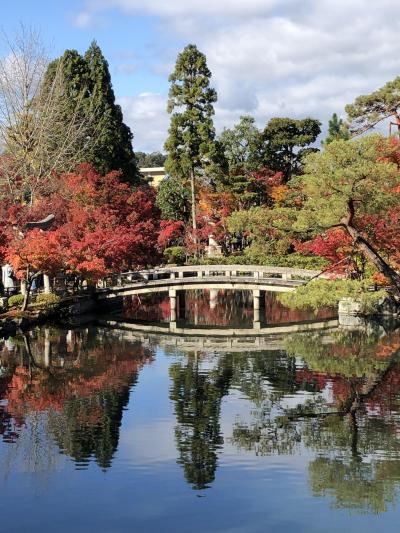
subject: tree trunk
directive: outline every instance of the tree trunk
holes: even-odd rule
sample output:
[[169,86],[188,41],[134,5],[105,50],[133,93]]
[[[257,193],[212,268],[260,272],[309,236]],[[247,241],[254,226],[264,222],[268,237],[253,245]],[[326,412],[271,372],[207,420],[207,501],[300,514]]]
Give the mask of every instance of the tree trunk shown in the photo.
[[369,244],[355,227],[350,225],[345,225],[346,229],[357,247],[370,262],[376,267],[378,271],[385,275],[391,282],[395,288],[397,296],[400,296],[400,276],[380,255],[371,244]]
[[191,195],[191,211],[192,221],[193,235],[195,247],[195,255],[197,258],[198,254],[197,245],[198,245],[197,236],[197,232],[196,209],[195,186],[195,176],[193,168],[192,168],[190,172]]
[[21,311],[25,312],[27,308],[29,303],[29,299],[32,282],[33,281],[28,279],[26,283],[26,291],[24,296],[23,305],[22,303]]
[[27,268],[26,277],[26,291],[24,295],[23,305],[22,303],[21,311],[25,311],[28,307],[29,303],[29,299],[32,285],[34,279],[38,277],[41,273],[42,272],[37,272],[35,273],[31,276],[29,272],[29,267]]
[[381,256],[375,248],[371,245],[355,227],[353,223],[355,212],[354,202],[351,197],[348,201],[348,213],[341,221],[350,236],[353,240],[354,244],[371,263],[376,267],[378,271],[385,275],[391,282],[395,288],[396,296],[400,298],[400,276]]

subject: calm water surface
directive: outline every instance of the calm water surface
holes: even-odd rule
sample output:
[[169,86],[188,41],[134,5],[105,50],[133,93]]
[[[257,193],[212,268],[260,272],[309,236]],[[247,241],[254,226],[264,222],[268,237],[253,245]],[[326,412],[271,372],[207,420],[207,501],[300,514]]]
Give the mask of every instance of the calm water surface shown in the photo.
[[351,330],[343,329],[258,341],[248,337],[235,344],[224,338],[213,347],[210,339],[189,339],[183,349],[173,336],[157,336],[91,326],[72,329],[40,328],[24,336],[0,341],[0,501],[1,531],[96,531],[195,532],[199,531],[260,532],[397,532],[400,516],[400,330],[368,325]]

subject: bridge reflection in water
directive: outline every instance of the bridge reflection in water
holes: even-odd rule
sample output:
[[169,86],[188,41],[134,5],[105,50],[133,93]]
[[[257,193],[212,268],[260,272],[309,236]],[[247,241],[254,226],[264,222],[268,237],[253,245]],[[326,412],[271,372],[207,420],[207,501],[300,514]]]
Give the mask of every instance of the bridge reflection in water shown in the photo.
[[[265,313],[261,312],[265,307],[266,295],[275,293],[292,291],[297,287],[321,275],[319,271],[278,267],[268,267],[241,265],[200,265],[200,266],[160,268],[138,272],[129,272],[116,275],[104,280],[103,287],[99,288],[97,295],[100,302],[108,299],[134,297],[142,298],[146,296],[167,293],[169,306],[168,331],[172,333],[193,335],[198,333],[198,328],[184,327],[178,322],[181,317],[185,318],[186,295],[188,291],[206,291],[209,295],[209,310],[215,309],[219,305],[218,298],[219,291],[223,290],[225,294],[231,291],[240,292],[245,291],[252,296],[252,327],[248,327],[247,321],[243,319],[244,327],[240,323],[240,333],[236,328],[226,329],[221,333],[217,327],[198,334],[215,335],[264,334],[300,331],[311,329],[319,329],[322,325],[320,320],[299,320],[308,323],[298,326],[281,324],[276,331],[270,324],[264,327],[263,321]],[[140,328],[156,333],[165,332],[165,326],[142,324]],[[331,311],[322,318],[332,317],[335,313]],[[118,325],[111,320],[108,325]],[[135,329],[135,325],[130,324],[129,329]],[[278,304],[274,299],[274,306]],[[299,321],[295,319],[288,322]],[[194,324],[197,325],[197,317]]]
[[315,314],[307,310],[291,310],[280,304],[274,293],[261,293],[254,307],[254,295],[248,291],[238,291],[209,289],[211,290],[180,291],[172,298],[163,294],[154,294],[147,296],[133,296],[124,298],[122,306],[111,315],[102,316],[100,320],[102,324],[132,331],[143,331],[160,334],[173,334],[183,336],[229,337],[260,336],[289,333],[330,328],[338,325],[337,316],[333,309],[325,309]]

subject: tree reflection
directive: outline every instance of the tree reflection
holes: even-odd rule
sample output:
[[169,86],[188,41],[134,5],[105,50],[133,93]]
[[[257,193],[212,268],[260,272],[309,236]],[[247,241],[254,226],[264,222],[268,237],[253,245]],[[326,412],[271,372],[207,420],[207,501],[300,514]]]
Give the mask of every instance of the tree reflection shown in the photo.
[[223,360],[214,368],[208,369],[203,367],[196,354],[188,354],[186,363],[178,362],[171,365],[170,373],[172,380],[172,386],[170,392],[170,397],[175,403],[175,412],[178,424],[175,430],[176,442],[179,454],[179,463],[183,465],[186,480],[196,489],[206,489],[214,479],[217,466],[217,454],[223,443],[220,425],[221,400],[228,393],[232,375],[232,365]]
[[118,444],[120,426],[124,407],[128,404],[130,388],[136,383],[139,371],[144,364],[152,360],[152,352],[143,348],[140,343],[125,342],[112,332],[90,329],[67,331],[45,328],[0,344],[0,357],[2,365],[2,377],[0,381],[2,405],[0,412],[0,432],[5,442],[16,442],[27,429],[32,433],[34,414],[40,414],[41,423],[36,436],[32,434],[30,439],[24,439],[31,448],[24,455],[39,453],[33,450],[36,442],[43,438],[43,433],[47,433],[47,438],[56,443],[62,453],[70,456],[80,467],[84,467],[93,457],[101,468],[109,468]]
[[[189,353],[184,360],[172,364],[170,370],[171,381],[170,398],[175,402],[175,413],[177,420],[175,434],[179,457],[178,462],[183,465],[186,480],[196,489],[208,488],[214,480],[218,461],[218,454],[223,444],[220,422],[222,398],[233,388],[241,390],[257,405],[265,407],[267,401],[270,408],[277,403],[287,394],[291,394],[299,389],[300,385],[296,381],[296,368],[294,358],[286,357],[284,352],[280,351],[226,354],[208,356],[203,353]],[[266,391],[264,387],[267,382],[273,385],[273,390]]]
[[[298,335],[287,342],[288,354],[292,357],[301,357],[306,366],[297,370],[296,383],[313,385],[318,392],[299,396],[297,405],[288,407],[285,401],[272,405],[268,399],[271,393],[276,396],[276,390],[268,391],[268,386],[262,383],[259,397],[266,393],[266,399],[252,411],[252,423],[238,422],[234,427],[232,440],[239,447],[260,454],[288,454],[300,452],[303,448],[313,451],[317,456],[309,464],[310,485],[315,496],[329,495],[333,500],[335,506],[359,512],[381,513],[397,500],[400,469],[400,423],[398,418],[400,382],[400,331],[384,335],[367,335],[362,331],[351,332],[339,331],[329,336],[318,334]],[[290,405],[297,398],[292,395]]]

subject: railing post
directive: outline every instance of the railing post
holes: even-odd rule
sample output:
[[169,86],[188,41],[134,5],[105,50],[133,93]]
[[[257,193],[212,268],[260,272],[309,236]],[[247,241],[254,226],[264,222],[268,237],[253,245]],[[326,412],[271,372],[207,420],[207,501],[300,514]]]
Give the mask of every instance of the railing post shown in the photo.
[[179,271],[178,276],[181,280],[184,276],[184,271]]
[[225,276],[227,277],[231,277],[231,271],[227,270],[225,272]]
[[176,273],[175,272],[171,272],[170,275],[170,279],[175,279],[176,277]]
[[253,308],[259,310],[260,308],[260,290],[258,289],[254,289],[253,292]]

